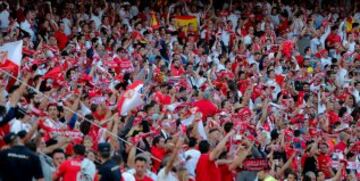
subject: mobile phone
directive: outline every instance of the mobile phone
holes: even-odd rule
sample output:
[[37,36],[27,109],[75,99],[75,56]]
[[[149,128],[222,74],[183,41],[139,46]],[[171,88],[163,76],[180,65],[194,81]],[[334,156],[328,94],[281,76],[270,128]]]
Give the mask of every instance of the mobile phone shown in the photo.
[[234,140],[238,141],[242,140],[242,136],[238,134],[236,136],[235,134]]

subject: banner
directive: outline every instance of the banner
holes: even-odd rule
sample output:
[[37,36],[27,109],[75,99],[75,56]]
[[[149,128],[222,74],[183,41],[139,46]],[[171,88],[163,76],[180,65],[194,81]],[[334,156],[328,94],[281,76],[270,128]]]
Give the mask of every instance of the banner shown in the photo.
[[74,139],[82,139],[84,135],[80,132],[79,131],[65,130],[53,130],[55,131],[51,131],[51,133],[50,133],[52,137],[70,137]]
[[185,30],[186,32],[190,23],[193,27],[196,32],[198,29],[198,25],[197,18],[194,16],[177,16],[173,19],[175,19],[175,24],[177,28],[185,26]]
[[242,166],[242,170],[251,171],[257,171],[266,170],[270,168],[269,165],[268,160],[266,159],[247,159],[243,162]]

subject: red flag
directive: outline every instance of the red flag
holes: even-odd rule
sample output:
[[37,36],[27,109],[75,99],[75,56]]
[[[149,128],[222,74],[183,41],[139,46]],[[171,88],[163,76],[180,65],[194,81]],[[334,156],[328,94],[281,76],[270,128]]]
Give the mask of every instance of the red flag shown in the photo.
[[61,78],[62,76],[62,67],[58,66],[54,68],[49,71],[44,75],[44,79],[50,79],[57,80]]
[[280,74],[276,74],[278,75],[275,75],[275,80],[279,86],[282,86],[284,82],[285,78],[285,76]]
[[212,116],[216,114],[218,111],[218,109],[216,105],[210,101],[205,99],[201,99],[203,100],[196,101],[194,104],[194,107],[197,107],[199,112],[201,112],[203,116],[203,118],[207,118],[208,116]]
[[157,91],[155,94],[155,101],[162,105],[167,105],[171,103],[171,97],[167,95],[162,94],[160,91]]

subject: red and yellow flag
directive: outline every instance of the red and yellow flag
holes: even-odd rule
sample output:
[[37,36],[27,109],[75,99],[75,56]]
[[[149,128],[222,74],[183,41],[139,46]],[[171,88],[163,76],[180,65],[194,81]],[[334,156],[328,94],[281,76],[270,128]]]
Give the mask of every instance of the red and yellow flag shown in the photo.
[[345,25],[345,29],[347,33],[351,32],[352,30],[353,19],[350,15],[350,17],[346,18]]
[[155,12],[152,11],[150,14],[151,14],[151,21],[150,19],[151,23],[150,21],[151,25],[151,28],[154,29],[158,29],[160,26],[160,24],[157,17],[156,16]]
[[185,30],[187,30],[188,26],[191,24],[196,32],[198,28],[198,24],[197,19],[195,16],[176,16],[175,18],[176,26],[177,28],[181,27],[185,27]]

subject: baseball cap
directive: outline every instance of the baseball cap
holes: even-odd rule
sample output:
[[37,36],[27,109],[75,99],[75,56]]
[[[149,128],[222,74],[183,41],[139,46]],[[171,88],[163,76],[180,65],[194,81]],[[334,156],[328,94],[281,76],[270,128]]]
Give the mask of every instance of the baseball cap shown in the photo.
[[15,133],[11,132],[9,133],[8,134],[3,137],[5,138],[3,138],[5,143],[8,144],[9,144],[15,140],[17,136]]
[[17,135],[19,137],[22,139],[23,138],[27,135],[27,131],[26,130],[22,130],[18,132]]
[[103,153],[106,152],[110,152],[111,147],[109,143],[103,142],[105,143],[100,143],[98,144],[98,148],[99,152]]

